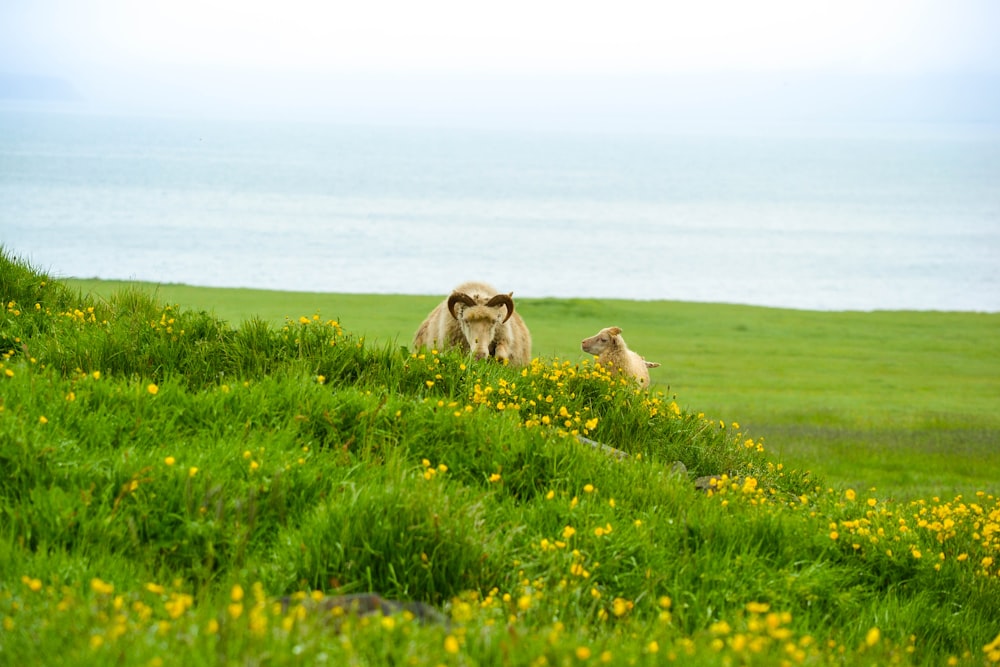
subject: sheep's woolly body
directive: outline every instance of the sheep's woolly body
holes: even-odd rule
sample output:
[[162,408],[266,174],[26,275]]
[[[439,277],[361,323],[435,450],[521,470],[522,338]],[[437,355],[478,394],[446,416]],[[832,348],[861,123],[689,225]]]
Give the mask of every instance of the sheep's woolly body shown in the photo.
[[531,336],[522,318],[515,312],[512,294],[501,294],[489,284],[478,282],[467,282],[455,288],[450,296],[434,308],[417,330],[413,344],[416,349],[421,347],[443,349],[456,348],[471,353],[478,359],[490,356],[507,360],[514,365],[528,365],[531,357]]
[[638,382],[641,387],[646,388],[650,385],[650,377],[648,369],[658,367],[659,363],[647,361],[637,353],[629,349],[621,335],[622,330],[618,327],[609,327],[603,329],[595,335],[582,341],[581,346],[584,351],[596,355],[601,366],[608,369],[612,374],[626,374],[631,376]]

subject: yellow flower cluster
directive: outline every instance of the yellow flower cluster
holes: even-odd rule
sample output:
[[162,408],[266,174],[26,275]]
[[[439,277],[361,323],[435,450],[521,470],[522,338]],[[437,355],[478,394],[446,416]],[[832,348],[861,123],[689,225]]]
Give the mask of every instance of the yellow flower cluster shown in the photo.
[[[641,399],[641,404],[651,416],[662,415],[677,417],[682,413],[676,402],[665,403],[661,394],[650,394],[620,377],[613,377],[605,370],[587,361],[577,364],[557,359],[546,361],[536,358],[520,372],[521,380],[513,381],[503,378],[488,379],[485,373],[471,378],[467,404],[461,407],[453,401],[446,404],[458,418],[478,407],[483,407],[515,416],[527,428],[553,428],[563,436],[591,435],[599,426],[600,418],[593,414],[590,407],[574,408],[555,399],[556,395],[568,396],[571,402],[577,395],[567,383],[579,380],[595,379],[608,385],[604,398],[608,400],[619,391],[625,391]],[[429,352],[415,352],[411,354],[411,370],[426,373],[424,384],[428,390],[434,389],[442,379],[446,363],[437,349]],[[467,371],[466,364],[458,363],[458,370]],[[445,407],[445,401],[438,401],[438,407]]]
[[[77,324],[81,325],[90,323],[95,324],[97,323],[97,319],[94,306],[90,306],[83,310],[77,309],[60,313],[60,316],[65,318]],[[108,324],[105,320],[103,323]]]
[[750,505],[765,505],[770,503],[777,492],[773,488],[765,489],[759,485],[758,479],[752,476],[741,477],[731,477],[724,472],[721,476],[711,478],[707,483],[709,487],[705,490],[709,497],[720,497],[723,506],[728,506],[731,499],[742,501]]
[[983,652],[985,655],[987,662],[995,664],[1000,663],[1000,634],[998,634],[992,641],[983,647]]
[[[52,622],[64,625],[78,623],[80,610],[89,609],[93,623],[86,641],[90,650],[96,652],[125,650],[118,643],[122,637],[179,638],[197,635],[214,636],[221,632],[223,624],[238,626],[252,638],[266,641],[288,639],[294,632],[301,643],[325,635],[315,628],[327,623],[330,615],[344,617],[337,620],[345,631],[351,623],[378,631],[394,631],[402,625],[416,621],[413,613],[403,612],[396,616],[373,619],[365,617],[349,618],[341,607],[325,611],[313,604],[325,599],[321,592],[300,592],[284,600],[277,600],[268,596],[260,582],[251,583],[249,594],[239,582],[230,589],[227,602],[219,606],[219,613],[208,617],[196,607],[194,596],[182,588],[183,583],[177,579],[170,587],[149,581],[139,591],[119,593],[114,584],[95,577],[89,583],[90,601],[77,587],[46,585],[39,579],[25,575],[21,579],[27,595],[21,596],[11,615],[4,617],[2,626],[7,632],[16,629],[21,615],[35,608],[48,610]],[[463,629],[456,629],[453,635],[464,641]]]
[[422,462],[423,471],[422,475],[425,480],[432,480],[439,474],[445,474],[448,470],[448,466],[442,463],[435,467],[426,457]]
[[175,342],[186,333],[184,329],[176,329],[175,325],[177,321],[173,312],[175,307],[169,306],[165,306],[160,316],[159,320],[152,320],[149,324],[152,329],[168,337]]
[[[9,300],[5,305],[5,312],[6,312],[15,317],[19,317],[21,314],[20,308],[15,300]],[[40,308],[40,304],[35,304],[38,305]]]
[[981,492],[977,495],[977,502],[967,502],[961,495],[946,503],[935,497],[929,502],[924,499],[913,501],[900,510],[891,505],[879,503],[876,498],[869,498],[863,503],[858,503],[853,489],[844,493],[847,500],[846,510],[856,505],[861,514],[830,522],[831,538],[837,539],[843,534],[853,550],[863,553],[872,549],[889,557],[905,556],[922,560],[925,549],[936,551],[933,568],[939,570],[949,562],[972,568],[977,575],[1000,578],[1000,498]]
[[744,613],[735,618],[736,627],[726,620],[719,620],[710,625],[707,631],[709,646],[717,652],[730,654],[742,662],[753,662],[755,657],[776,650],[783,655],[785,664],[804,664],[809,657],[816,658],[816,641],[810,636],[796,637],[791,627],[792,615],[786,611],[772,611],[769,604],[755,601],[745,604]]
[[[317,313],[310,317],[301,316],[295,321],[287,319],[281,331],[283,338],[300,348],[308,343],[323,346],[336,346],[345,334],[342,327],[338,320],[329,320],[323,321]],[[363,344],[363,338],[358,338],[358,345]]]

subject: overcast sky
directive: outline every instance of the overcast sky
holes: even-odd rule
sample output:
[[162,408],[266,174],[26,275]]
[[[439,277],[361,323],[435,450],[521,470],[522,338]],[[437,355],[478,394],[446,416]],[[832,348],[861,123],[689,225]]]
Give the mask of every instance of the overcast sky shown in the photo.
[[[651,81],[688,81],[686,91],[699,99],[689,107],[740,102],[742,98],[711,87],[786,85],[791,80],[802,96],[816,95],[806,89],[821,79],[840,81],[858,75],[947,83],[957,90],[928,91],[927,99],[965,96],[976,105],[976,76],[1000,74],[1000,2],[993,0],[842,0],[668,1],[510,0],[500,3],[448,0],[391,1],[251,0],[3,0],[0,4],[0,73],[64,77],[89,101],[126,107],[290,109],[298,106],[363,112],[408,103],[415,114],[446,106],[472,113],[504,104],[528,114],[525,101],[600,105],[617,96],[619,104],[656,105],[648,89]],[[995,106],[996,94],[983,90],[986,109]]]

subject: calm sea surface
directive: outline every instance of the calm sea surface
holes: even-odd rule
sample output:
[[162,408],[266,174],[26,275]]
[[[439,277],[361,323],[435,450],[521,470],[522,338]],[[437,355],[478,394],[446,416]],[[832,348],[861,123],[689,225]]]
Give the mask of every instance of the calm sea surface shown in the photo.
[[52,275],[324,292],[442,294],[466,279],[484,279],[517,296],[587,296],[741,303],[824,310],[914,309],[1000,311],[1000,129],[994,126],[684,127],[659,135],[545,133],[123,118],[0,110],[0,245]]

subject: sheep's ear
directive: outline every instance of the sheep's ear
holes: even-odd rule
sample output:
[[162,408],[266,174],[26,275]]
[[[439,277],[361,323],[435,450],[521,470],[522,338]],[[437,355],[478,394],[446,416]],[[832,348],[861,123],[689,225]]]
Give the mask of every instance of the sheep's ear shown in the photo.
[[646,367],[649,368],[656,368],[660,366],[661,364],[657,362],[644,361]]
[[622,333],[622,329],[616,326],[615,326],[608,328],[608,333],[609,333],[614,336],[620,335]]
[[456,312],[456,304],[463,304],[466,306],[472,306],[476,305],[475,301],[467,294],[459,292],[453,292],[448,299],[447,304],[448,309],[453,318],[458,319],[460,314]]

